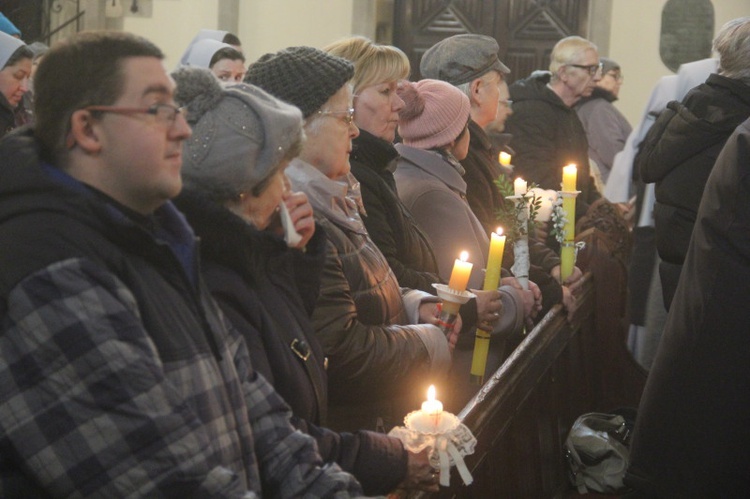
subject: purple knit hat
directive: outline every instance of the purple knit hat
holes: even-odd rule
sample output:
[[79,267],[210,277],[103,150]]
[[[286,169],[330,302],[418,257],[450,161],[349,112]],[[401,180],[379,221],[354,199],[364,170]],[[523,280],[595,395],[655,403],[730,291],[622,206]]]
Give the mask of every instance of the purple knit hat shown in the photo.
[[410,146],[421,149],[431,149],[446,146],[456,139],[466,127],[470,113],[470,103],[468,97],[461,91],[449,83],[437,80],[425,79],[415,83],[407,82],[400,87],[398,93],[406,105],[400,112],[399,126],[398,130],[404,144]]

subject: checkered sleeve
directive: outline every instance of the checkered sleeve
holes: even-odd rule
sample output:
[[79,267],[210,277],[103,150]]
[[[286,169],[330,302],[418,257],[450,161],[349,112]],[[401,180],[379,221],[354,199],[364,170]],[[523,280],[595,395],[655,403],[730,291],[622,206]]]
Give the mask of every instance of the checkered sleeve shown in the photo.
[[313,438],[294,429],[290,422],[291,413],[287,405],[263,376],[250,368],[249,355],[244,342],[237,341],[233,350],[234,360],[241,378],[249,380],[244,384],[244,394],[251,422],[255,446],[255,451],[265,494],[275,497],[339,498],[358,497],[362,495],[361,486],[353,476],[345,472],[335,463],[324,464],[318,452],[317,444]]
[[215,464],[211,442],[194,413],[175,387],[165,377],[159,356],[141,321],[135,299],[119,279],[88,260],[70,259],[54,264],[27,277],[10,292],[0,334],[0,453],[3,457],[0,496],[7,483],[22,475],[34,487],[54,496],[143,497],[242,497],[246,493],[237,475]]

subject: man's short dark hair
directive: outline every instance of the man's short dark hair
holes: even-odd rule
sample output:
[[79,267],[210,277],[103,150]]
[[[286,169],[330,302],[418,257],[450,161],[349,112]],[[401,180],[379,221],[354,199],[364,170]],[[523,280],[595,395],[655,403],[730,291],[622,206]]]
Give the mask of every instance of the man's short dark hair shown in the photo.
[[34,82],[35,89],[34,108],[36,122],[35,134],[42,146],[43,154],[46,160],[55,163],[65,151],[65,144],[73,112],[90,105],[108,105],[113,103],[122,95],[125,79],[122,69],[122,60],[131,57],[145,57],[164,58],[162,51],[148,40],[129,33],[109,31],[91,31],[77,34],[57,44],[50,49],[40,64]]
[[224,59],[228,59],[233,61],[240,60],[244,63],[246,59],[242,53],[232,47],[223,47],[214,53],[209,63],[209,68],[211,68],[219,61]]

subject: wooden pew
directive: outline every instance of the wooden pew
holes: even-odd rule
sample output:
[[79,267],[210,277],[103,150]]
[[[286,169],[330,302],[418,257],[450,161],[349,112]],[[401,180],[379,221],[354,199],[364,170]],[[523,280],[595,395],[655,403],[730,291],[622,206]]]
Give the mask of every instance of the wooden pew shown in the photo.
[[578,415],[592,411],[608,411],[625,406],[636,407],[645,381],[646,373],[632,358],[626,348],[627,321],[625,308],[627,294],[626,265],[629,252],[629,232],[612,205],[603,203],[590,209],[589,215],[578,223],[579,241],[586,241],[586,248],[579,253],[578,264],[585,272],[583,288],[578,307],[570,321],[561,306],[555,306],[522,341],[500,368],[495,372],[459,415],[478,439],[476,452],[465,459],[475,482],[466,488],[454,468],[450,486],[433,497],[488,498],[531,498],[566,497],[572,493],[566,475],[567,466],[563,456],[563,443],[569,428]]

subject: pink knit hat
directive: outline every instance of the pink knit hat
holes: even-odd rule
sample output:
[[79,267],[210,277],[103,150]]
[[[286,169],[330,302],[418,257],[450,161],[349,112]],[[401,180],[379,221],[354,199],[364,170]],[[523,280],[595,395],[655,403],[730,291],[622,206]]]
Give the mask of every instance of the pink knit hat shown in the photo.
[[424,79],[416,83],[406,82],[399,88],[399,95],[405,103],[404,108],[400,111],[399,132],[404,144],[410,146],[421,149],[431,149],[448,145],[458,137],[464,129],[469,119],[470,105],[468,97],[461,91],[452,85],[443,81],[428,79]]

